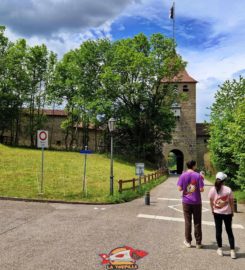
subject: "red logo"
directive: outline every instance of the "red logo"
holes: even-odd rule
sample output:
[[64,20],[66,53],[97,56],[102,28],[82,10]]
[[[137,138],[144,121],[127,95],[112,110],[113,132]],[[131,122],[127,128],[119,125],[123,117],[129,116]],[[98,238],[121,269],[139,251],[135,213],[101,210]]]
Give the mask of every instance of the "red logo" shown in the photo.
[[134,249],[128,246],[123,246],[125,247],[119,247],[114,249],[108,254],[99,254],[99,255],[102,259],[102,265],[106,265],[106,269],[138,269],[138,264],[137,266],[136,261],[144,257],[149,254],[146,251]]
[[187,187],[186,190],[185,195],[191,194],[196,191],[196,187],[197,183],[196,179],[192,179],[190,183]]
[[216,200],[214,204],[214,207],[217,209],[221,209],[226,206],[228,205],[228,201],[227,198],[228,200],[228,195],[221,197],[217,199]]
[[43,131],[39,133],[39,138],[40,140],[45,141],[47,138],[47,133],[44,131]]

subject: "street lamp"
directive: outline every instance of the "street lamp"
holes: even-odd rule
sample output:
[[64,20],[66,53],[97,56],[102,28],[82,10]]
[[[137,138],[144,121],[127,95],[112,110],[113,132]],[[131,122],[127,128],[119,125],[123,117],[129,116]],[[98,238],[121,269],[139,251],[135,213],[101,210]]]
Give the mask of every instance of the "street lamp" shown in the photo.
[[108,122],[108,126],[111,136],[111,156],[110,173],[110,195],[113,195],[113,183],[114,179],[113,172],[113,133],[115,129],[116,121],[114,118],[110,118]]
[[178,103],[174,103],[171,108],[173,113],[176,118],[180,118],[181,114],[181,107]]

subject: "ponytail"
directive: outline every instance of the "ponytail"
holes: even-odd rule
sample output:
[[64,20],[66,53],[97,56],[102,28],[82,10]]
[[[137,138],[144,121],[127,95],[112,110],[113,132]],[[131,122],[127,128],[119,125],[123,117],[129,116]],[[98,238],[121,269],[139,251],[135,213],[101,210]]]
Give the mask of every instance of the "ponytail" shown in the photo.
[[220,190],[224,182],[225,181],[221,181],[216,179],[215,184],[215,188],[217,192],[218,194]]

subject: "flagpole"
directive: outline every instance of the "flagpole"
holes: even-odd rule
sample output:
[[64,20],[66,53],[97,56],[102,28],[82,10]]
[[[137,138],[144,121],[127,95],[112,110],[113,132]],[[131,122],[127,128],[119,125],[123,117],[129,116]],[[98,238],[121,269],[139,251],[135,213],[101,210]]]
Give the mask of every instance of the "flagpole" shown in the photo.
[[175,44],[175,0],[173,3],[173,41]]

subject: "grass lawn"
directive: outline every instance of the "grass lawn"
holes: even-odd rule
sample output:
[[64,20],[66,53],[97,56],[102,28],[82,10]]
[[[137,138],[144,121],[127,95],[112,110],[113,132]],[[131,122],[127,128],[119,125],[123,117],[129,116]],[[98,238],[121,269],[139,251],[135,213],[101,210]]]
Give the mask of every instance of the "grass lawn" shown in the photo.
[[[44,195],[39,195],[41,174],[41,150],[8,147],[0,144],[0,196],[28,198],[60,199],[70,201],[113,202],[126,201],[134,197],[142,195],[146,188],[151,188],[165,179],[163,177],[155,183],[151,183],[137,192],[132,193],[131,191],[123,193],[122,195],[118,194],[118,180],[122,179],[126,180],[135,177],[135,164],[117,158],[114,162],[114,187],[115,197],[108,196],[109,192],[109,188],[110,158],[105,155],[99,154],[88,155],[87,160],[87,187],[88,193],[86,198],[82,191],[82,187],[84,164],[84,155],[74,152],[66,152],[45,150],[44,154],[45,158],[44,165]],[[151,173],[153,170],[149,168],[145,168],[145,174]]]

